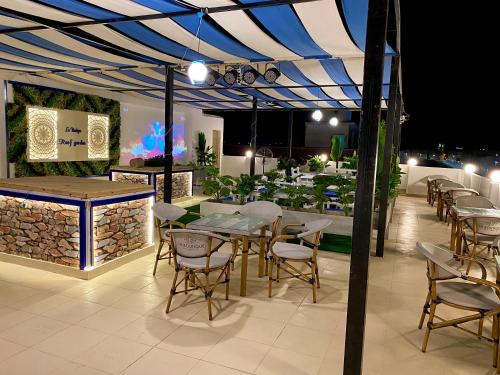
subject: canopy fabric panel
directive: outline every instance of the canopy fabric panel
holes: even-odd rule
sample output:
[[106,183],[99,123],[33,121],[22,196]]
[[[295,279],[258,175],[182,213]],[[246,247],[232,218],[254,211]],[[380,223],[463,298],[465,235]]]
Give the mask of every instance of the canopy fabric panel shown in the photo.
[[[364,51],[368,0],[322,0],[210,13],[201,17],[193,11],[198,9],[262,3],[267,0],[187,0],[180,2],[173,0],[9,0],[0,6],[0,68],[40,75],[47,78],[107,90],[119,90],[145,98],[163,100],[164,76],[164,64],[188,65],[189,61],[202,59],[209,64],[227,64],[250,65],[261,72],[274,65],[282,74],[275,83],[270,85],[261,75],[253,85],[240,83],[228,88],[221,78],[214,88],[192,85],[184,74],[177,72],[175,78],[176,100],[206,108],[249,108],[252,96],[258,97],[261,108],[324,108],[357,109],[361,107]],[[383,98],[387,100],[391,50],[388,46]],[[134,20],[129,17],[157,15],[164,18]],[[109,20],[127,20],[127,22],[109,22]],[[169,13],[167,19],[161,13]]]

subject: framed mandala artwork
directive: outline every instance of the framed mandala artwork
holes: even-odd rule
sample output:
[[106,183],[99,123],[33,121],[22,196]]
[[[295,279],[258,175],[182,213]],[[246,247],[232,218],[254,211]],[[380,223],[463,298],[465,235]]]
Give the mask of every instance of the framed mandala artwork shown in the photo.
[[58,160],[58,128],[57,124],[58,116],[58,112],[55,110],[36,108],[28,108],[28,149],[29,151],[28,158],[32,160]]
[[88,159],[109,159],[109,117],[105,115],[88,115]]

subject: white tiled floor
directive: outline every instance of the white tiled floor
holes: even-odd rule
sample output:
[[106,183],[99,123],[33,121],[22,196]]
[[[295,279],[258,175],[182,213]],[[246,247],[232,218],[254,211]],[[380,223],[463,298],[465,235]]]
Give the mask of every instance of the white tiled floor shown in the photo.
[[[320,266],[322,283],[317,304],[312,304],[310,289],[297,281],[284,282],[274,290],[274,299],[267,299],[266,280],[256,278],[257,262],[251,257],[248,298],[239,297],[239,269],[232,273],[230,301],[216,300],[215,321],[208,322],[205,302],[199,294],[179,295],[174,299],[174,310],[166,317],[163,312],[172,277],[172,268],[165,262],[160,264],[157,277],[152,277],[153,257],[142,258],[91,281],[84,281],[0,262],[0,374],[53,375],[97,375],[101,374],[152,375],[240,375],[245,374],[272,375],[329,375],[342,373],[343,352],[349,268],[349,255],[321,252]],[[434,209],[425,204],[425,199],[400,196],[398,200],[384,259],[371,257],[364,367],[366,374],[448,374],[493,374],[490,345],[458,330],[449,328],[432,333],[426,355],[419,351],[423,333],[416,328],[426,293],[425,263],[415,255],[414,244],[418,240],[446,243],[449,239],[449,227],[437,221]],[[445,309],[440,314],[445,316],[453,313]]]

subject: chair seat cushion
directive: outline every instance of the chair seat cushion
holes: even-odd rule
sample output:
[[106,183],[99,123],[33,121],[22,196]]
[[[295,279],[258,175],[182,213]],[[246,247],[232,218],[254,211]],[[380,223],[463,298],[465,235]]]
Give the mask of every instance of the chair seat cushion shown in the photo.
[[[206,265],[207,257],[190,258],[184,257],[177,255],[177,261],[181,267],[184,267],[192,269],[204,269]],[[210,257],[210,269],[220,268],[226,265],[230,261],[231,254],[227,253],[214,252]]]
[[467,283],[465,282],[439,282],[437,285],[437,296],[442,300],[467,307],[484,310],[490,310],[496,308],[500,305],[500,301],[493,289],[485,285]]
[[303,260],[310,259],[314,253],[312,249],[302,245],[284,242],[276,242],[273,247],[273,251],[275,255],[281,258]]

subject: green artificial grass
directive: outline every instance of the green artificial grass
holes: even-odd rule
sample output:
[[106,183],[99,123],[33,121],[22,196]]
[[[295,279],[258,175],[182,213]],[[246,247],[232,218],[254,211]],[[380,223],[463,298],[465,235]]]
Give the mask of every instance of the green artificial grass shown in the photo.
[[[352,248],[352,238],[351,236],[332,234],[328,233],[324,233],[319,246],[320,250],[351,254]],[[197,220],[199,216],[190,214],[188,213],[182,217],[178,220],[184,224]],[[200,204],[192,206],[186,208],[189,212],[193,212],[200,213]]]

